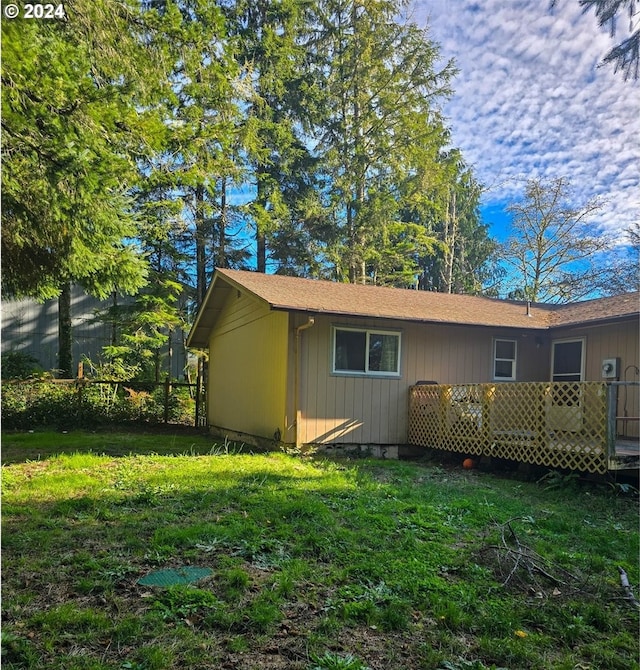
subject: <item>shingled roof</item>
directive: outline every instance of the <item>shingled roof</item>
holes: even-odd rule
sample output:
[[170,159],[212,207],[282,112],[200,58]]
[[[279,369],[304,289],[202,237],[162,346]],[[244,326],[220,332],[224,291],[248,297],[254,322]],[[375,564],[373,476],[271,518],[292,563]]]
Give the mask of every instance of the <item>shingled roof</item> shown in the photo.
[[188,339],[189,346],[206,346],[210,330],[214,325],[228,291],[234,289],[249,293],[261,300],[271,309],[316,314],[369,317],[416,322],[544,330],[554,327],[628,317],[639,314],[639,294],[635,293],[561,306],[535,303],[529,307],[525,302],[494,299],[485,297],[350,284],[234,270],[218,269]]

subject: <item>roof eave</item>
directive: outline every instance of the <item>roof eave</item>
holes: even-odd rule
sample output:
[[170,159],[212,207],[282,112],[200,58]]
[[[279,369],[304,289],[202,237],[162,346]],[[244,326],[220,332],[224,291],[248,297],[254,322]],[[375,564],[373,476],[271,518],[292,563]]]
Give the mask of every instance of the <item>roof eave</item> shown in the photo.
[[564,323],[552,324],[549,329],[552,330],[557,330],[565,328],[588,327],[593,327],[633,320],[640,321],[640,313],[630,313],[628,314],[611,316],[587,320],[576,320]]
[[[214,313],[207,324],[205,316],[213,310],[210,304],[213,299],[214,290],[221,284],[226,284],[227,290],[236,290],[261,302],[267,306],[271,307],[270,303],[263,298],[225,274],[224,272],[217,269],[214,274],[213,279],[197,314],[186,340],[186,347],[191,348],[206,349],[209,345],[209,334],[217,320],[217,315]],[[217,310],[218,314],[222,310]]]
[[532,324],[504,324],[456,321],[441,319],[392,315],[349,312],[336,310],[304,308],[299,306],[294,306],[278,304],[272,304],[271,308],[275,310],[293,312],[304,314],[322,315],[349,318],[374,319],[383,319],[389,321],[398,321],[412,323],[451,326],[456,326],[486,328],[495,328],[515,330],[534,330],[549,331],[549,324],[530,323]]

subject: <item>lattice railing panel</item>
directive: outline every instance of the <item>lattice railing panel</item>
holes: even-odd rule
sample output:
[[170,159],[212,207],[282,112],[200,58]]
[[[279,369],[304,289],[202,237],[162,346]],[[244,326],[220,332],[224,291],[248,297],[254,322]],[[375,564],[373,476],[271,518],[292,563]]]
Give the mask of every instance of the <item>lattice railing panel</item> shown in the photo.
[[410,444],[477,455],[481,454],[558,468],[594,472],[607,472],[607,405],[606,384],[597,382],[547,383],[464,384],[460,385],[418,385],[410,389],[408,440]]

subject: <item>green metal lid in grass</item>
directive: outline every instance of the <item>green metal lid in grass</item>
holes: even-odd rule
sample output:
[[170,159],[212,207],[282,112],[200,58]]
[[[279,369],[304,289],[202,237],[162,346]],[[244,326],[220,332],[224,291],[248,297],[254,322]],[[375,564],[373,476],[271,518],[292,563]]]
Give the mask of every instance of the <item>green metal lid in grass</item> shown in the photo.
[[210,575],[212,571],[208,568],[192,566],[185,566],[180,568],[170,569],[165,569],[152,572],[143,577],[138,580],[138,584],[146,586],[150,586],[167,587],[177,585],[193,583]]

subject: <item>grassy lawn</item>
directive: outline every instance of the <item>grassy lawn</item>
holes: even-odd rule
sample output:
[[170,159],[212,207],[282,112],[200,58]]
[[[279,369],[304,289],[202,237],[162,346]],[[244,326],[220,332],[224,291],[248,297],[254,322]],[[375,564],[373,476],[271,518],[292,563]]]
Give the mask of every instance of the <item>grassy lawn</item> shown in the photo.
[[177,428],[173,426],[164,427],[160,425],[146,431],[142,428],[137,430],[128,429],[127,433],[121,432],[100,431],[91,433],[82,431],[64,431],[7,432],[2,434],[2,464],[9,464],[45,458],[52,455],[87,453],[116,456],[139,455],[204,455],[221,450],[220,445],[215,443],[212,438],[199,431],[181,426]]
[[[412,670],[417,669],[638,669],[638,613],[624,597],[617,566],[626,570],[632,586],[639,583],[638,502],[612,487],[557,479],[548,486],[425,462],[303,460],[282,454],[237,454],[199,435],[91,434],[35,433],[3,436],[2,505],[2,668],[151,670],[188,669]],[[186,567],[204,569],[202,579],[189,585],[154,587],[142,579],[155,571]]]

